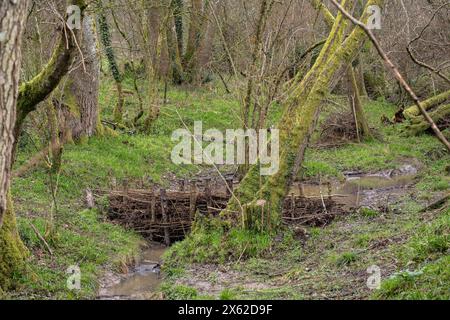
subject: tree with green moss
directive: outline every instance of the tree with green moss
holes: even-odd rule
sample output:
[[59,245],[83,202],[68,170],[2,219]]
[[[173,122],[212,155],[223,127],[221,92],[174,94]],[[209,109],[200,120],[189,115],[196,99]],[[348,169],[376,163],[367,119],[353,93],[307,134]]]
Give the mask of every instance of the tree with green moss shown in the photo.
[[[317,111],[327,95],[337,82],[338,76],[343,74],[348,65],[357,57],[366,39],[364,31],[359,28],[354,28],[346,38],[345,34],[348,24],[339,12],[334,22],[332,28],[319,56],[310,71],[301,79],[296,77],[285,105],[283,115],[279,123],[280,137],[280,163],[278,172],[266,178],[261,178],[259,165],[252,166],[244,178],[227,207],[222,213],[223,217],[232,224],[240,225],[250,229],[267,230],[267,225],[274,226],[280,226],[282,203],[289,187],[298,173],[303,162],[304,150],[300,146],[307,145],[309,140]],[[374,5],[383,6],[383,0],[369,0],[367,6]],[[368,20],[368,13],[365,9],[361,20]],[[343,0],[342,4],[347,7],[351,1]],[[269,217],[265,217],[263,225],[261,217],[269,212]],[[249,225],[247,221],[254,221]]]
[[[358,85],[354,63],[348,64],[347,73],[347,83],[349,100],[349,104],[351,108],[352,113],[354,117],[355,127],[357,134],[359,140],[364,139],[371,138],[372,136],[368,123],[367,119],[365,115],[362,103],[361,94],[362,88],[365,93],[365,88],[363,82]],[[335,19],[333,15],[328,8],[317,0],[312,0],[312,3],[315,8],[321,12],[324,17],[326,23],[329,28],[333,26]],[[354,62],[358,63],[359,59],[355,59]],[[358,11],[362,11],[363,7],[362,9]]]
[[15,218],[9,191],[13,158],[14,136],[14,128],[16,116],[16,108],[20,75],[21,55],[21,41],[26,15],[26,0],[21,0],[16,2],[8,1],[0,3],[0,29],[2,36],[0,43],[0,161],[0,289],[7,289],[11,284],[10,275],[20,268],[26,254],[26,250],[20,241],[16,226]]
[[[432,97],[422,102],[422,105],[425,110],[428,110],[448,100],[450,100],[450,90],[448,90]],[[407,107],[403,112],[404,117],[408,119],[415,117],[420,115],[420,111],[418,107],[416,105],[412,105],[414,106]]]
[[[77,46],[75,36],[79,33],[75,29],[72,36],[66,37],[68,33],[64,26],[61,32],[59,41],[50,60],[40,73],[31,80],[22,84],[18,88],[19,74],[19,68],[10,67],[19,64],[20,56],[20,38],[26,11],[26,1],[21,0],[14,3],[12,1],[2,2],[0,6],[0,14],[1,30],[6,30],[6,39],[0,43],[0,55],[4,54],[6,58],[0,60],[8,64],[8,68],[0,63],[0,69],[10,76],[1,83],[12,87],[7,90],[0,91],[8,94],[8,111],[2,119],[0,132],[2,136],[0,145],[2,152],[0,156],[0,175],[2,183],[1,196],[1,215],[3,222],[0,231],[0,287],[6,289],[13,285],[12,274],[21,271],[22,264],[27,254],[27,250],[21,241],[17,230],[15,214],[9,188],[10,173],[22,126],[28,114],[36,109],[39,103],[45,100],[58,85],[60,81],[67,73],[73,60]],[[82,16],[86,6],[84,0],[72,0],[70,4],[77,5],[81,10]],[[3,110],[3,104],[5,100],[1,97],[2,102],[0,110]],[[12,115],[11,111],[15,111],[15,115]],[[14,108],[17,99],[17,108]],[[8,139],[2,139],[8,135]]]

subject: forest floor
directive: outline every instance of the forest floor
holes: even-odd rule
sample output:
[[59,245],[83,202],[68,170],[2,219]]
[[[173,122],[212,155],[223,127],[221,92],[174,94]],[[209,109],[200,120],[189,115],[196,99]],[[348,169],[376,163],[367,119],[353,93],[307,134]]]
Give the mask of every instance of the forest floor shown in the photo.
[[[251,258],[242,253],[241,259],[216,263],[205,260],[190,261],[186,246],[175,244],[167,255],[168,263],[164,268],[165,278],[161,288],[165,298],[277,299],[288,298],[296,299],[413,298],[449,298],[450,266],[449,246],[450,209],[420,213],[420,209],[448,192],[450,180],[448,165],[450,157],[433,136],[406,137],[401,134],[401,126],[382,125],[381,116],[392,117],[397,107],[379,99],[364,104],[371,125],[378,132],[378,139],[364,143],[353,143],[334,148],[311,148],[306,155],[303,179],[309,181],[341,180],[346,171],[370,173],[399,168],[406,163],[417,167],[418,173],[402,196],[388,204],[384,210],[358,210],[336,218],[330,225],[322,228],[305,228],[302,236],[287,228],[274,239],[267,240]],[[131,184],[150,178],[154,182],[168,187],[175,178],[192,177],[211,168],[207,166],[177,166],[170,161],[170,152],[175,143],[170,140],[173,131],[201,120],[205,130],[212,127],[221,130],[235,128],[238,123],[239,105],[231,96],[212,85],[201,89],[180,88],[169,90],[167,104],[162,107],[161,114],[148,136],[131,131],[114,136],[96,137],[83,144],[65,146],[61,173],[57,179],[49,174],[44,164],[13,180],[13,192],[21,236],[31,253],[26,274],[18,276],[18,288],[9,294],[11,298],[63,298],[84,299],[97,297],[100,278],[107,272],[125,272],[140,254],[144,240],[136,234],[108,221],[105,214],[107,204],[104,198],[96,199],[100,209],[85,210],[84,193],[86,189],[108,189],[114,179],[118,183],[126,179]],[[56,210],[58,235],[50,244],[52,255],[33,230],[31,223],[43,234],[48,213],[52,208],[51,181],[57,181]],[[110,119],[115,100],[111,83],[103,80],[100,99],[103,119]],[[39,148],[35,138],[25,134],[22,138],[16,168],[24,164]],[[383,281],[382,290],[370,291],[366,284],[368,277],[367,268],[373,265],[379,266]],[[78,265],[81,271],[81,291],[67,289],[67,267]],[[137,98],[131,95],[126,100],[127,117],[131,119],[137,111]],[[245,253],[246,239],[234,246],[236,251]],[[325,106],[322,121],[330,114],[327,107],[336,111],[337,105]],[[281,112],[276,109],[268,124],[275,123]],[[40,119],[31,117],[30,127]],[[212,247],[217,239],[211,234]]]

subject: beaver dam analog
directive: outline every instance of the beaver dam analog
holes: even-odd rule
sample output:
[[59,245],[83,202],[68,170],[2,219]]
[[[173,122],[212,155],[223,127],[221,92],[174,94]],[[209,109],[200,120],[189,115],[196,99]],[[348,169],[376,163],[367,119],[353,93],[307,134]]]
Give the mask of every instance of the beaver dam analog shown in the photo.
[[[150,240],[164,243],[168,245],[175,241],[183,239],[189,232],[196,214],[207,216],[217,216],[225,207],[232,193],[238,182],[229,177],[225,179],[226,185],[222,179],[213,179],[209,177],[190,181],[180,180],[176,187],[169,190],[155,186],[139,189],[134,189],[125,187],[109,192],[109,218],[118,222],[128,228],[132,228]],[[387,198],[392,199],[405,193],[418,171],[410,166],[404,166],[399,169],[371,174],[355,173],[347,173],[344,182],[332,182],[324,184],[312,183],[295,183],[284,201],[283,208],[283,223],[288,224],[322,227],[333,221],[336,216],[353,211],[362,206],[370,207],[381,210]]]
[[[179,190],[168,190],[160,188],[116,190],[109,193],[109,217],[127,227],[136,230],[150,240],[163,242],[168,245],[173,242],[184,238],[190,230],[191,226],[196,214],[216,216],[224,209],[231,196],[233,185],[231,180],[227,181],[228,188],[223,184],[212,184],[210,179],[182,183]],[[324,226],[337,215],[342,213],[342,205],[335,202],[332,197],[327,195],[321,198],[292,194],[285,199],[283,209],[283,220],[287,223],[305,224],[313,226]]]

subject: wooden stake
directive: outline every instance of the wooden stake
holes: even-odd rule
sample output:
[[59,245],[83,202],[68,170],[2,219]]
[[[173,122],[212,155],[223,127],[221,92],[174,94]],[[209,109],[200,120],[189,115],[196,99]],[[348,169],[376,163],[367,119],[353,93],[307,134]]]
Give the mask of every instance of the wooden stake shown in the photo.
[[190,200],[190,217],[192,221],[195,219],[196,208],[197,198],[197,192],[196,181],[194,180],[191,181]]
[[207,209],[208,215],[211,215],[212,211],[211,213],[212,202],[211,195],[210,182],[210,178],[206,178],[205,181],[205,194],[207,205]]
[[228,178],[226,179],[227,187],[226,192],[227,196],[231,196],[233,191],[233,178]]
[[163,221],[164,237],[165,244],[169,247],[171,243],[170,238],[170,233],[168,223],[168,218],[166,208],[166,190],[161,188],[160,193],[161,209]]
[[294,193],[291,193],[291,217],[294,218],[295,206],[296,206],[295,202],[295,198]]

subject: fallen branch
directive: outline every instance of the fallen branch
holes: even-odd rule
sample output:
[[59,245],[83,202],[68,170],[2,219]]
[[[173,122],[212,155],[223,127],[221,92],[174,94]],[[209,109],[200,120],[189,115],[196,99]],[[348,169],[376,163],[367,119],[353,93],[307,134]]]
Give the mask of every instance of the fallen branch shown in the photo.
[[41,240],[50,254],[51,255],[53,256],[53,252],[50,247],[49,245],[37,229],[30,221],[30,225],[33,230],[38,238]]
[[450,194],[448,194],[445,196],[435,201],[426,207],[419,211],[422,213],[438,209],[439,208],[440,208],[446,204],[450,198]]

